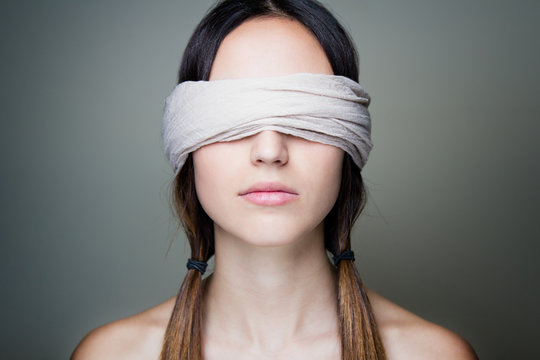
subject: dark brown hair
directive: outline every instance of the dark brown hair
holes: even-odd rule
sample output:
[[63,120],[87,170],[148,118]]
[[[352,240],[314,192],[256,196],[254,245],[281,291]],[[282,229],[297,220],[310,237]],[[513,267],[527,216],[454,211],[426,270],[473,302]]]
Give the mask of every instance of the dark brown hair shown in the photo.
[[[196,28],[185,50],[178,76],[178,83],[185,81],[207,80],[218,48],[225,36],[247,19],[263,16],[287,17],[300,22],[314,34],[323,48],[335,74],[358,81],[358,63],[355,48],[347,33],[332,15],[320,4],[313,0],[225,0],[217,3]],[[385,359],[385,354],[367,295],[355,265],[352,261],[342,260],[338,266],[338,313],[341,337],[341,356],[343,360]],[[203,360],[202,317],[201,307],[203,294],[202,275],[198,270],[189,270],[181,286],[165,335],[160,360]],[[190,243],[192,260],[207,261],[214,253],[214,229],[212,221],[203,209],[197,198],[192,157],[190,156],[175,179],[173,191],[174,209]],[[334,206],[324,220],[325,246],[334,256],[351,248],[351,228],[365,205],[366,195],[360,171],[349,155],[345,154],[343,162],[340,192]]]

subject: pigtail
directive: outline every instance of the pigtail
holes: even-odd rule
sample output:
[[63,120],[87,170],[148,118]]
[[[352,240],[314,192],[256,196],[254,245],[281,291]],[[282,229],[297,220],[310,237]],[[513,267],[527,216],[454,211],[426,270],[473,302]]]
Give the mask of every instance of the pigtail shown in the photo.
[[[202,272],[196,269],[189,269],[180,288],[172,314],[165,333],[160,360],[203,360],[202,320],[202,301],[204,292]],[[190,243],[192,260],[206,262],[214,253],[214,245],[213,222],[204,211],[196,196],[192,156],[190,155],[175,180],[173,195],[173,207]]]
[[[386,360],[385,353],[367,294],[354,262],[354,257],[351,251],[351,232],[353,225],[366,204],[366,193],[360,171],[349,155],[345,154],[343,165],[340,192],[335,205],[328,215],[325,221],[325,246],[334,256],[334,262],[338,270],[338,316],[340,325],[342,360]],[[345,254],[349,255],[340,260],[338,258]]]
[[185,359],[202,360],[202,313],[201,309],[202,303],[202,274],[198,271],[193,269],[188,271],[179,291],[174,308],[165,334],[160,360],[178,360]]
[[386,359],[384,350],[375,321],[369,300],[358,272],[352,261],[341,261],[338,265],[338,313],[340,324],[341,338],[342,360],[382,360]]

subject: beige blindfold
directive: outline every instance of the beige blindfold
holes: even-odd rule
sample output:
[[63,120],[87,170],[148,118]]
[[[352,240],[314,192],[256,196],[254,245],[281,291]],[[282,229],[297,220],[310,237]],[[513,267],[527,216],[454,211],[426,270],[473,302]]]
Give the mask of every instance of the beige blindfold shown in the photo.
[[370,116],[367,108],[371,98],[357,82],[342,76],[319,74],[293,74],[278,77],[234,79],[207,81],[188,81],[178,84],[166,100],[163,119],[162,135],[166,155],[172,166],[176,176],[190,153],[207,144],[237,140],[265,130],[272,130],[340,148],[349,154],[359,168],[363,167],[373,146],[370,137],[371,125]]

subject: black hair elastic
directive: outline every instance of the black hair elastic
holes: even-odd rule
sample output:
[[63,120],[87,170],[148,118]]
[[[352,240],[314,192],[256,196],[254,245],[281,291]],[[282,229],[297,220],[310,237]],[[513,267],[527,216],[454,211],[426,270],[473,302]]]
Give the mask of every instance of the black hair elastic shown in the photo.
[[198,261],[194,260],[190,258],[187,263],[187,268],[188,270],[193,269],[197,270],[201,272],[201,274],[204,274],[206,270],[208,264],[206,262]]
[[352,250],[345,250],[345,251],[340,254],[341,255],[333,256],[334,265],[337,267],[340,261],[343,260],[350,260],[354,261],[355,260],[354,253]]

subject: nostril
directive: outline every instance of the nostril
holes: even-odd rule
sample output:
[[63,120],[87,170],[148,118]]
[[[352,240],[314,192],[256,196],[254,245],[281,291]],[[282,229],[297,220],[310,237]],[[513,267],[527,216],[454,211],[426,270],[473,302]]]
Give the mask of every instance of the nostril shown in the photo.
[[260,164],[265,163],[276,164],[280,164],[284,163],[284,161],[280,159],[276,159],[272,161],[272,160],[269,161],[262,158],[259,158],[255,160],[255,161]]

